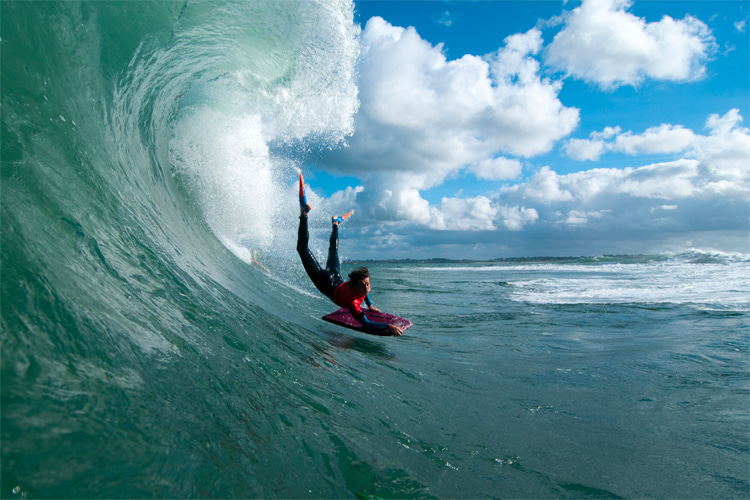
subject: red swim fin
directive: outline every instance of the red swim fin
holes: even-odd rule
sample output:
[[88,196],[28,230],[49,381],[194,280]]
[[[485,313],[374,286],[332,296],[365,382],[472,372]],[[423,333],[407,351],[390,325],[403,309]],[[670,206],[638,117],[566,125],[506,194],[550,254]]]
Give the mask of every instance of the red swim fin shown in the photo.
[[304,182],[303,177],[301,171],[299,174],[299,197],[300,207],[305,214],[311,210],[311,206],[307,202],[304,187]]

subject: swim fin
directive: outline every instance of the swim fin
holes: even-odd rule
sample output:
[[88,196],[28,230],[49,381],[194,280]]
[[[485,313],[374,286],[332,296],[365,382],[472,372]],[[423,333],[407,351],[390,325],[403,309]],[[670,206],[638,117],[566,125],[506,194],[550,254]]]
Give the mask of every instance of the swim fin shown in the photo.
[[304,188],[304,182],[303,177],[301,171],[299,174],[299,199],[301,210],[305,215],[311,210],[311,206],[307,202],[305,193]]
[[352,215],[354,211],[353,210],[348,213],[342,216],[338,217],[332,217],[332,223],[341,223],[345,220],[350,216]]

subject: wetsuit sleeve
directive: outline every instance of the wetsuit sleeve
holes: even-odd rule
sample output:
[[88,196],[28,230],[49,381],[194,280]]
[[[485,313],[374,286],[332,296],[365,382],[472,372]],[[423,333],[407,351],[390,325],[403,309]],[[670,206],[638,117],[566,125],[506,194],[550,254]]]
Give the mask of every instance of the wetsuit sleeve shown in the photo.
[[366,305],[367,303],[368,308],[371,308],[373,304],[372,303],[369,297],[369,295],[366,295],[364,301],[365,299]]
[[385,323],[375,322],[368,320],[363,311],[360,315],[356,316],[356,318],[364,328],[371,330],[380,331],[384,332],[389,330],[389,325]]

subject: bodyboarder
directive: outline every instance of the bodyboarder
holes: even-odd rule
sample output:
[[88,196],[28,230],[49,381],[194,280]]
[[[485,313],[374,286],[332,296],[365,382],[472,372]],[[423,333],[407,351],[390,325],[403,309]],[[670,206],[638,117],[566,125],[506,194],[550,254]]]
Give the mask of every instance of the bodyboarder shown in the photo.
[[364,328],[381,332],[389,332],[394,336],[400,336],[404,331],[396,325],[370,321],[360,306],[363,301],[367,304],[369,311],[379,312],[369,299],[370,285],[369,270],[365,267],[357,268],[349,274],[349,281],[344,282],[340,274],[340,264],[338,256],[338,229],[340,224],[350,216],[352,212],[340,217],[332,217],[332,228],[329,244],[328,256],[325,269],[321,267],[312,253],[309,249],[308,214],[311,208],[306,199],[302,174],[300,172],[299,180],[300,224],[299,222],[297,249],[306,272],[318,290],[339,306],[348,309],[354,317]]

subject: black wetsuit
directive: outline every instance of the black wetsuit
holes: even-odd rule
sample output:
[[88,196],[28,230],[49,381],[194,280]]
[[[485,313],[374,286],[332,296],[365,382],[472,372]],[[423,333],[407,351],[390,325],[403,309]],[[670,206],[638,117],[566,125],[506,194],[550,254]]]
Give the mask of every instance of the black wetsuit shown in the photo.
[[308,247],[309,240],[308,223],[308,219],[307,215],[301,215],[298,233],[297,249],[303,264],[304,268],[318,290],[333,301],[334,291],[343,281],[340,275],[340,264],[338,256],[338,226],[334,225],[330,236],[328,256],[325,269],[323,270]]
[[[340,275],[340,264],[338,256],[338,225],[333,226],[329,242],[328,256],[325,270],[321,267],[309,248],[308,216],[305,214],[300,216],[300,222],[298,232],[297,250],[307,273],[318,290],[335,303],[334,294],[335,290],[344,283]],[[388,324],[375,322],[369,320],[361,311],[355,318],[364,326],[373,330],[388,331]],[[369,298],[365,295],[364,299],[369,308],[373,305]],[[337,304],[351,309],[350,305]],[[355,308],[359,311],[359,300]]]

